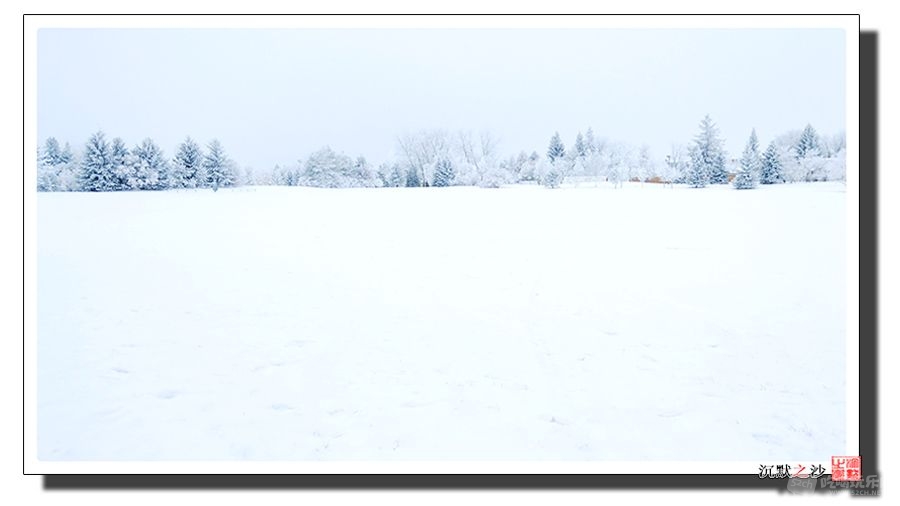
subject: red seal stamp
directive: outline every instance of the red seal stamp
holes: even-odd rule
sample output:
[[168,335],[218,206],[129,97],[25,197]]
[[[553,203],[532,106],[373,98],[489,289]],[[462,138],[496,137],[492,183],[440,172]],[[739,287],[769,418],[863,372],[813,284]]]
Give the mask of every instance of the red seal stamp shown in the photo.
[[831,477],[832,481],[861,481],[861,456],[832,456],[832,470]]

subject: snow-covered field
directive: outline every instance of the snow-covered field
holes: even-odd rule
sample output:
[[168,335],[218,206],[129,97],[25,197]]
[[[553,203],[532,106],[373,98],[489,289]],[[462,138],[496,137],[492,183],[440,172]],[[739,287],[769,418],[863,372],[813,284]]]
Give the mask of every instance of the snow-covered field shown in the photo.
[[41,460],[168,460],[193,459],[384,460],[687,460],[818,461],[844,453],[845,247],[845,196],[842,184],[818,183],[763,187],[756,190],[665,188],[658,185],[546,189],[538,187],[332,190],[286,187],[127,193],[42,193],[38,195],[38,450]]

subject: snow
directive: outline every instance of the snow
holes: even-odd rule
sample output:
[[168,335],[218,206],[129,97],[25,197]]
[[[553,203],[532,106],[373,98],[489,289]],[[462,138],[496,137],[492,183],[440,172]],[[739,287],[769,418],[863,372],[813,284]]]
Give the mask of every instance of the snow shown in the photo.
[[727,185],[695,189],[657,185],[563,187],[326,189],[271,187],[143,192],[38,194],[38,453],[41,460],[686,460],[817,461],[845,453],[845,193],[841,183],[764,185],[752,191],[737,191]]

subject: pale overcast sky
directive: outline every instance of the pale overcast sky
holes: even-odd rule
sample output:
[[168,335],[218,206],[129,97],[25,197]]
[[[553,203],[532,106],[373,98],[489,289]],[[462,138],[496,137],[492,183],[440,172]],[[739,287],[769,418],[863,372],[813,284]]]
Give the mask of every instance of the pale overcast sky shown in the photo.
[[543,154],[555,130],[570,147],[577,132],[592,126],[597,136],[651,147],[654,158],[662,159],[673,143],[688,143],[707,112],[718,123],[730,154],[738,157],[751,128],[756,128],[763,146],[774,136],[810,123],[822,134],[845,130],[845,50],[842,30],[584,29],[299,29],[295,30],[155,29],[41,29],[38,40],[38,142],[52,136],[80,150],[90,134],[99,129],[132,145],[149,136],[170,156],[187,134],[203,143],[217,137],[240,166],[266,170],[277,164],[292,164],[325,144],[354,156],[361,153],[375,163],[391,158],[399,134],[425,128],[489,130],[500,138],[503,154],[535,150]]

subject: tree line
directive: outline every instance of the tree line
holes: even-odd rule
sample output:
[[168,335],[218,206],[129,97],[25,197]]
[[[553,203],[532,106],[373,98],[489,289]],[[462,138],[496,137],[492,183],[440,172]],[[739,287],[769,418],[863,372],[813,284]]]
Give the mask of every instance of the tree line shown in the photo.
[[723,184],[731,181],[736,189],[753,189],[759,184],[774,184],[788,182],[809,182],[835,180],[845,180],[846,174],[845,157],[846,143],[843,134],[829,140],[821,138],[814,128],[809,124],[797,135],[791,133],[772,140],[762,153],[756,132],[753,128],[737,165],[733,171],[729,171],[725,162],[726,157],[717,128],[708,115],[700,123],[700,132],[688,150],[687,162],[680,167],[673,156],[667,157],[667,163],[672,166],[671,173],[675,182],[681,182],[695,188],[700,188],[710,184]]
[[175,156],[170,160],[153,140],[148,138],[130,149],[117,137],[108,142],[104,133],[100,131],[92,135],[85,145],[80,157],[76,157],[68,143],[62,147],[54,137],[48,138],[38,153],[37,187],[38,191],[86,191],[90,192],[109,191],[156,190],[188,188],[213,188],[233,186],[239,182],[239,174],[235,164],[226,154],[220,142],[214,139],[207,144],[205,151],[189,136],[179,145]]
[[529,183],[555,188],[567,182],[602,181],[617,187],[628,181],[686,185],[695,188],[730,183],[737,189],[749,189],[761,184],[845,180],[845,135],[820,136],[812,126],[778,135],[762,151],[756,132],[752,129],[740,158],[730,158],[724,147],[724,141],[715,122],[707,115],[700,121],[699,130],[690,143],[674,145],[661,163],[653,157],[647,145],[637,147],[596,136],[592,128],[577,134],[570,149],[566,147],[558,132],[552,135],[543,154],[521,151],[518,155],[500,157],[498,139],[490,133],[452,132],[444,130],[425,130],[401,136],[397,140],[395,160],[372,167],[364,156],[351,157],[325,146],[289,168],[278,166],[268,172],[239,172],[216,139],[203,149],[189,137],[178,146],[176,154],[170,161],[150,138],[129,150],[119,137],[107,142],[102,131],[89,138],[80,157],[76,157],[67,143],[64,148],[51,136],[38,151],[38,191],[107,191],[226,187],[244,184],[323,187],[328,188],[365,187],[425,187],[474,186],[496,188],[506,184]]

